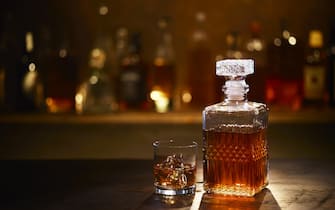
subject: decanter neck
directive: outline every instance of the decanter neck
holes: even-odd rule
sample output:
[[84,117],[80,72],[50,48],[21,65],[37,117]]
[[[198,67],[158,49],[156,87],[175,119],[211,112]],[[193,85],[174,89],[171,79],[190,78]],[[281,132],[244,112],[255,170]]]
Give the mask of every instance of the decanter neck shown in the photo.
[[249,90],[249,86],[245,81],[246,76],[226,76],[226,81],[222,88],[222,89],[224,93],[224,100],[227,102],[237,101],[238,102],[247,101],[247,93]]

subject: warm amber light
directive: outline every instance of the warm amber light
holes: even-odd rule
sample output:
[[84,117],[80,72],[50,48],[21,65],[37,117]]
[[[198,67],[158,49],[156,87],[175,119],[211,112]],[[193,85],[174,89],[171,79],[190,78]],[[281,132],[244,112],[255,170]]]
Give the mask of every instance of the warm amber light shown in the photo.
[[27,32],[25,37],[26,47],[26,51],[28,52],[32,52],[34,47],[33,34],[32,32]]
[[46,103],[46,104],[49,112],[54,113],[58,112],[57,111],[57,106],[55,102],[52,98],[49,97],[45,99]]
[[77,104],[82,104],[83,102],[83,95],[79,93],[77,95],[76,93],[75,100]]
[[183,92],[182,97],[183,104],[184,103],[190,103],[192,100],[192,96],[190,92],[187,91]]
[[30,63],[28,67],[28,68],[30,72],[34,72],[36,69],[36,65],[34,63]]
[[67,56],[67,50],[65,49],[60,49],[59,52],[59,57],[64,58]]
[[77,93],[75,96],[75,108],[77,113],[79,114],[83,112],[83,107],[84,95],[81,93]]
[[238,59],[241,59],[242,57],[242,53],[238,51],[234,52],[234,57]]
[[150,97],[153,101],[154,101],[158,100],[163,97],[164,97],[164,93],[161,91],[157,90],[153,90],[152,92],[151,90]]
[[107,6],[101,6],[99,9],[99,14],[102,15],[107,15],[109,11],[109,10]]
[[90,84],[94,85],[97,84],[98,80],[98,77],[94,75],[92,76],[91,76],[89,80]]
[[294,36],[290,36],[288,40],[289,44],[294,46],[294,44],[295,46],[297,41],[296,38]]
[[281,39],[277,38],[275,38],[274,41],[274,45],[278,47],[281,46]]
[[[23,80],[23,90],[25,93],[29,93],[34,90],[32,89],[35,87],[36,87],[38,76],[37,72],[33,70],[31,71],[29,71],[25,76]],[[32,66],[31,68],[33,68]]]
[[164,113],[168,111],[169,99],[167,98],[160,98],[160,99],[155,101],[155,103],[156,111],[160,113]]
[[157,112],[162,113],[167,112],[168,110],[169,103],[170,101],[166,94],[162,91],[158,90],[152,90],[150,94],[150,98],[154,101],[156,110]]
[[46,97],[46,103],[49,107],[50,106],[54,103],[53,102],[52,98],[48,97],[47,99]]
[[285,29],[282,33],[283,38],[288,39],[289,39],[290,35],[290,32],[286,30]]
[[154,64],[157,66],[163,66],[165,64],[165,60],[162,58],[158,58],[160,57],[156,58],[154,61]]

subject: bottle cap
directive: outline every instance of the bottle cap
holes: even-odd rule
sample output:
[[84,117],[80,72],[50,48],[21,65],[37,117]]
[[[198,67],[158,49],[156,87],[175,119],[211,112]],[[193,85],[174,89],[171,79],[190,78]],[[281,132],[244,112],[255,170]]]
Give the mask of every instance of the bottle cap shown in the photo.
[[216,62],[216,75],[219,76],[245,76],[254,73],[254,60],[250,59],[224,59],[226,60],[221,60]]

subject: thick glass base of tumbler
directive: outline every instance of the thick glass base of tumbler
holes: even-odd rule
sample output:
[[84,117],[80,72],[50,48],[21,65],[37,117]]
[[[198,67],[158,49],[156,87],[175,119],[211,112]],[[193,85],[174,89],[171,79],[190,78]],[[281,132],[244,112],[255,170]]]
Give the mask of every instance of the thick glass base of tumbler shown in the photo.
[[165,195],[179,195],[194,194],[196,190],[195,186],[190,186],[192,187],[189,187],[181,189],[165,189],[157,187],[155,187],[155,192],[156,194]]

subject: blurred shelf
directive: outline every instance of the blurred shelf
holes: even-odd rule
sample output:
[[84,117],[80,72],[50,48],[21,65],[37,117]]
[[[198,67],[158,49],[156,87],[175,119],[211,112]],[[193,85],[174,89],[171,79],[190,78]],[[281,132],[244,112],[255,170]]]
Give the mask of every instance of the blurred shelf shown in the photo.
[[[151,112],[121,112],[112,114],[98,115],[52,114],[0,114],[0,159],[116,159],[121,158],[152,159],[152,141],[159,139],[177,139],[196,140],[200,146],[202,144],[201,111],[192,112],[174,112],[163,114]],[[328,109],[320,111],[312,110],[304,110],[297,112],[271,109],[267,134],[269,141],[271,157],[278,158],[334,158],[335,136],[335,110]]]
[[[148,112],[123,112],[104,114],[87,115],[65,114],[4,114],[0,115],[0,123],[4,124],[9,123],[56,123],[61,124],[65,123],[72,124],[115,124],[201,124],[202,120],[201,111],[194,111],[190,112],[173,112],[161,114],[162,113]],[[335,123],[335,109],[325,109],[323,110],[306,110],[296,111],[274,110],[270,111],[269,119],[269,123]]]
[[335,123],[335,109],[324,109],[320,110],[312,109],[296,111],[290,111],[276,110],[270,111],[269,119],[269,123]]
[[0,116],[0,123],[58,123],[89,124],[94,123],[127,124],[155,124],[159,123],[164,124],[185,124],[190,123],[196,124],[201,123],[201,112],[173,112],[161,114],[162,113],[148,112],[116,112],[118,113],[98,114],[77,115],[75,114],[11,114]]

